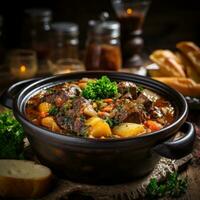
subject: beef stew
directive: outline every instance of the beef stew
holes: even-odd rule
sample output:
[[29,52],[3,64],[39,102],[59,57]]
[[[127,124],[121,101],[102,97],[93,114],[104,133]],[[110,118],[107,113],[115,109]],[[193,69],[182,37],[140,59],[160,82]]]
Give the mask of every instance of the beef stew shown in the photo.
[[37,125],[48,129],[58,134],[79,136],[89,138],[101,138],[99,139],[134,137],[160,130],[173,122],[175,114],[175,110],[171,103],[161,96],[150,90],[137,85],[132,82],[126,81],[112,82],[107,76],[103,76],[99,79],[95,79],[83,78],[77,81],[65,82],[49,88],[42,90],[27,101],[25,113],[27,118],[33,123]]

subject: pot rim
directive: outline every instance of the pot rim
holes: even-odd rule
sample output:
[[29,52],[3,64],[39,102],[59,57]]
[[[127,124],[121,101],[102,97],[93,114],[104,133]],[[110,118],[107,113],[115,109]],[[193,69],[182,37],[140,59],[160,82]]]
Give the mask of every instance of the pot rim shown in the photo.
[[[172,88],[156,80],[154,80],[149,77],[123,72],[99,71],[84,71],[82,72],[76,72],[68,74],[65,74],[47,77],[43,79],[37,81],[22,89],[17,96],[14,101],[14,105],[13,108],[15,116],[21,121],[29,126],[30,126],[38,132],[39,131],[40,136],[47,136],[60,141],[69,143],[70,142],[80,144],[86,143],[89,144],[93,144],[95,145],[104,143],[104,144],[108,143],[125,142],[141,140],[155,136],[162,133],[163,132],[167,131],[171,131],[175,129],[175,127],[180,126],[185,122],[188,112],[188,105],[183,95]],[[53,84],[53,80],[57,78],[62,78],[66,77],[66,82],[68,78],[69,79],[73,79],[69,77],[71,76],[82,75],[84,78],[84,75],[91,75],[95,77],[99,76],[99,74],[104,75],[123,75],[127,78],[129,77],[135,79],[148,81],[147,86],[149,82],[160,86],[166,90],[168,90],[175,94],[181,101],[182,106],[183,106],[182,110],[179,114],[177,119],[171,124],[161,129],[161,130],[135,137],[121,138],[104,139],[92,138],[86,138],[78,136],[68,135],[63,135],[55,133],[46,129],[42,127],[40,127],[30,122],[25,116],[22,112],[20,106],[17,104],[19,104],[19,99],[25,97],[21,97],[25,91],[26,92],[29,89],[40,83],[43,84],[47,81],[50,83],[52,82]],[[126,80],[123,76],[121,80]],[[154,88],[151,85],[150,88]],[[75,79],[77,78],[72,78]]]

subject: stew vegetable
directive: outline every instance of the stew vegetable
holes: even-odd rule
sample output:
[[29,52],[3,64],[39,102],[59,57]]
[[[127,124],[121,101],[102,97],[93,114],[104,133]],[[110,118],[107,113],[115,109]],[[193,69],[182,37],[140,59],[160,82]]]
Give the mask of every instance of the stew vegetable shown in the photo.
[[171,124],[174,118],[174,109],[170,102],[159,95],[132,82],[125,81],[113,82],[107,76],[103,76],[99,79],[95,79],[83,78],[77,81],[66,82],[46,89],[44,89],[28,100],[26,107],[26,115],[29,120],[36,125],[41,126],[59,134],[68,135],[72,135],[93,138],[98,138],[102,139],[107,138],[114,138],[135,137],[141,135],[150,133],[159,130],[168,125]]

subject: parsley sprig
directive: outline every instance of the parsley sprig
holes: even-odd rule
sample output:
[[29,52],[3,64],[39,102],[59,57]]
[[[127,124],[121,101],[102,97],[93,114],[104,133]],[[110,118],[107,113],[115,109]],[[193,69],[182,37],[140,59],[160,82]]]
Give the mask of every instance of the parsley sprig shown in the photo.
[[24,146],[24,142],[23,142],[25,135],[24,137],[24,132],[22,127],[20,123],[15,119],[11,111],[5,111],[1,113],[0,114],[0,159],[4,158],[9,159],[18,159],[23,157]]
[[112,82],[107,76],[102,76],[101,78],[95,81],[89,81],[83,91],[83,96],[87,99],[92,99],[94,100],[107,98],[111,98],[117,95],[118,93],[118,89],[117,84],[116,82]]

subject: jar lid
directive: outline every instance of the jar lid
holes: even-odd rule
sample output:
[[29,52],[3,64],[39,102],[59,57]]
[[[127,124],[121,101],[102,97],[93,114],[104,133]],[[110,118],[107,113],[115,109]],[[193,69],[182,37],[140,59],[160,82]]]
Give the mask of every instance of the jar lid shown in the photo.
[[33,9],[26,9],[25,12],[26,14],[32,17],[37,18],[42,17],[40,18],[47,19],[51,19],[52,17],[52,11],[50,9],[46,9],[38,8],[39,9],[35,8],[31,8]]
[[57,34],[62,34],[64,33],[70,36],[78,36],[79,30],[79,28],[77,24],[69,22],[56,22],[52,23],[51,27],[53,31],[59,33]]
[[94,33],[92,34],[103,35],[101,34],[105,35],[108,35],[112,37],[119,37],[120,35],[120,24],[116,21],[101,21],[91,20],[88,22],[89,28],[89,32]]

